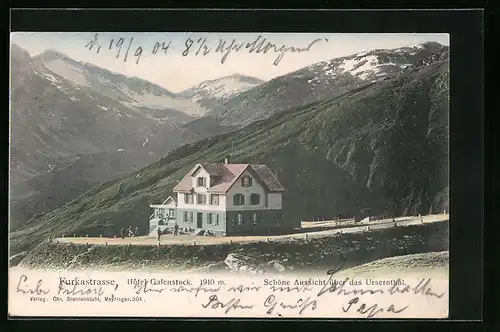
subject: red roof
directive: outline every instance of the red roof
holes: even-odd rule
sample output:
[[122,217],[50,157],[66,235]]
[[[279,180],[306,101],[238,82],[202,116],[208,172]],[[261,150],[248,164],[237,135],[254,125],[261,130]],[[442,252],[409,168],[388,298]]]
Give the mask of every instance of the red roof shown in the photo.
[[208,163],[206,164],[197,164],[173,189],[174,192],[190,192],[193,188],[191,175],[198,167],[202,167],[204,169],[213,177],[214,175],[215,183],[206,191],[216,193],[226,193],[243,173],[247,169],[265,186],[268,191],[273,192],[281,192],[286,190],[284,188],[268,166],[255,164],[220,164]]

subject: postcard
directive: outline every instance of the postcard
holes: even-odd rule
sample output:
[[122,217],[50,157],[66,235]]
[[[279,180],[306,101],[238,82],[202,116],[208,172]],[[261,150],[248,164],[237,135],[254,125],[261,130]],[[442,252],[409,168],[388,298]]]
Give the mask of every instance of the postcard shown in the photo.
[[248,33],[90,32],[12,32],[10,66],[9,268],[8,307],[10,317],[155,317],[326,318],[448,318],[449,309],[448,277],[449,259],[449,34]]

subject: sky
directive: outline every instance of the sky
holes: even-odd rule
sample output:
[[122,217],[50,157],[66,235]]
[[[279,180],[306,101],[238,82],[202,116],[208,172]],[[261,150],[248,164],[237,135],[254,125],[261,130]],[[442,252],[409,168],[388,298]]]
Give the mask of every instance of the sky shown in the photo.
[[[100,33],[90,32],[13,32],[11,36],[11,42],[25,49],[33,57],[49,49],[63,53],[75,60],[90,63],[127,76],[142,78],[176,93],[192,87],[204,81],[238,73],[259,78],[266,81],[315,63],[374,49],[391,49],[431,41],[439,42],[444,45],[449,45],[449,34],[365,34],[257,33],[117,33],[104,32]],[[276,52],[272,49],[266,53],[250,52],[253,41],[256,46],[265,39],[265,43],[270,42],[276,45],[278,50],[283,44],[287,48],[291,47],[305,49],[301,52],[285,52],[280,59],[281,52]],[[223,56],[234,39],[233,45],[245,45],[238,51],[233,48],[222,62]],[[216,48],[225,40],[226,49]],[[187,54],[185,46],[192,42]],[[206,55],[202,53],[210,50]]]

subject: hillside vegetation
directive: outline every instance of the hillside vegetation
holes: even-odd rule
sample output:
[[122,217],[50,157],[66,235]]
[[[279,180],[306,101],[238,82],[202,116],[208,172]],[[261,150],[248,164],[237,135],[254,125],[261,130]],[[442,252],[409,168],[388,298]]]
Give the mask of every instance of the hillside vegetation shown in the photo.
[[341,213],[345,216],[361,216],[369,214],[412,215],[439,212],[448,206],[448,121],[449,110],[448,60],[436,62],[421,68],[340,96],[286,111],[238,130],[190,144],[177,149],[158,162],[120,179],[106,182],[95,187],[68,203],[44,215],[31,219],[24,228],[11,234],[11,254],[32,248],[49,236],[59,236],[63,234],[116,235],[123,226],[138,225],[144,232],[147,228],[150,211],[149,204],[161,202],[170,195],[173,187],[196,162],[220,162],[226,154],[232,154],[232,162],[264,163],[274,170],[287,191],[284,195],[284,218],[309,219],[322,216],[328,218]]
[[[180,270],[184,271],[206,269],[213,270],[226,269],[224,262],[229,255],[237,255],[256,268],[267,265],[271,262],[276,262],[285,267],[286,271],[301,271],[310,272],[316,269],[328,269],[338,262],[340,253],[345,259],[344,268],[348,268],[383,258],[418,253],[448,250],[448,221],[430,224],[401,227],[384,230],[376,230],[360,233],[345,233],[310,239],[301,239],[239,244],[238,243],[200,246],[184,245],[155,246],[83,245],[49,242],[42,243],[24,257],[19,266],[26,268],[58,269],[63,270],[95,269],[126,270],[137,269]],[[415,265],[423,260],[413,259]],[[445,264],[447,260],[447,256],[440,260]],[[400,266],[398,271],[411,266]],[[375,262],[371,265],[379,266],[379,262]],[[402,261],[411,261],[403,258]]]

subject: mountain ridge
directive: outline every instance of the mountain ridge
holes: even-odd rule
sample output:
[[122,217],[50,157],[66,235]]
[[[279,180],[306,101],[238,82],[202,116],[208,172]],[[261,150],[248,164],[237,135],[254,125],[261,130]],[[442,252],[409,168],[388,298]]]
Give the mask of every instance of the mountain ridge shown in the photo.
[[220,106],[220,104],[237,95],[242,92],[246,91],[265,82],[265,81],[258,78],[246,75],[237,73],[221,77],[215,79],[205,80],[194,86],[179,93],[182,96],[200,104],[208,109],[212,109]]
[[420,44],[391,49],[382,49],[367,51],[315,63],[287,74],[274,78],[249,90],[245,91],[226,101],[219,107],[210,109],[206,115],[219,119],[223,125],[236,125],[243,126],[289,108],[332,97],[367,84],[382,81],[422,66],[421,60],[436,56],[441,60],[449,57],[449,48],[436,42],[428,42]]
[[[18,187],[24,187],[24,194],[11,196],[12,225],[17,225],[29,219],[34,214],[48,211],[32,209],[32,206],[54,206],[55,202],[66,203],[61,195],[46,195],[40,192],[69,192],[63,187],[67,184],[73,192],[67,194],[70,199],[103,179],[100,175],[93,179],[84,179],[87,172],[101,173],[111,176],[122,175],[147,165],[162,157],[172,149],[181,145],[201,138],[199,134],[181,126],[194,118],[176,110],[154,110],[141,107],[129,107],[110,97],[84,88],[47,69],[40,57],[34,60],[27,51],[16,45],[11,48],[11,73],[10,114],[11,154],[9,176],[11,193],[18,191]],[[79,155],[94,156],[94,164],[78,162]],[[115,174],[107,168],[108,163],[123,162]],[[43,55],[49,59],[65,57],[52,51]],[[62,174],[72,174],[71,178],[61,179]],[[44,183],[32,187],[32,183]],[[14,201],[21,197],[21,201]],[[53,174],[62,171],[59,175]]]
[[328,99],[289,109],[253,123],[240,129],[194,142],[176,149],[160,160],[127,176],[100,184],[64,205],[42,216],[34,218],[24,227],[11,235],[11,249],[14,253],[28,250],[48,237],[72,233],[111,236],[116,235],[121,227],[131,224],[138,225],[143,231],[148,228],[149,204],[162,201],[169,195],[173,187],[196,162],[220,162],[225,155],[233,153],[232,160],[237,163],[263,163],[271,167],[287,190],[284,196],[284,217],[306,220],[323,217],[330,218],[338,214],[359,217],[382,214],[389,216],[412,215],[441,211],[448,208],[448,126],[449,104],[449,61],[439,59],[408,72]]

